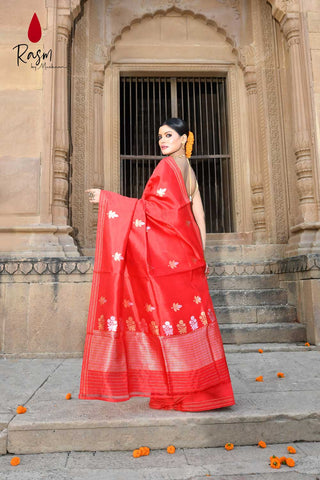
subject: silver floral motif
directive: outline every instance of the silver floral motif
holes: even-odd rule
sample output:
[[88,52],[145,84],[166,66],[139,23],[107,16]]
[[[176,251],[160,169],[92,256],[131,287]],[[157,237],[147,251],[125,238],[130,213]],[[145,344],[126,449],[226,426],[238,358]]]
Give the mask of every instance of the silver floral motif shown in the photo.
[[120,216],[114,211],[110,210],[108,213],[108,218],[116,218]]
[[108,326],[108,330],[111,331],[115,332],[117,331],[118,323],[115,317],[116,316],[111,316],[107,321]]
[[145,221],[144,223],[143,221],[139,219],[135,219],[133,223],[136,227],[143,227],[141,226],[145,225]]
[[124,259],[124,258],[121,254],[120,252],[114,252],[116,253],[111,256],[114,258],[114,261],[119,261]]
[[167,336],[173,334],[173,328],[170,322],[168,321],[166,321],[165,324],[162,325],[164,331]]
[[192,330],[194,330],[198,328],[198,324],[197,319],[193,316],[191,316],[191,318],[189,322],[190,326],[191,326]]
[[168,265],[171,269],[175,269],[179,264],[180,263],[174,260],[170,260]]
[[165,188],[159,188],[156,193],[158,196],[163,197],[165,194],[167,189]]

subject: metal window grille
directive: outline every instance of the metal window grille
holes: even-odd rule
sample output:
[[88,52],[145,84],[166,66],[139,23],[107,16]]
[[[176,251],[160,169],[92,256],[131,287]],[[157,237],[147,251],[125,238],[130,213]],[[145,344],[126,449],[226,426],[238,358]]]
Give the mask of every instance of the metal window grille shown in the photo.
[[229,232],[233,231],[231,187],[226,88],[226,79],[222,77],[197,78],[193,77],[132,77],[122,76],[120,94],[121,102],[121,144],[120,148],[121,174],[121,194],[132,197],[140,197],[147,181],[156,165],[162,157],[157,141],[158,128],[166,118],[177,116],[186,120],[195,136],[195,142],[191,162],[198,180],[206,217],[207,231],[211,233]]

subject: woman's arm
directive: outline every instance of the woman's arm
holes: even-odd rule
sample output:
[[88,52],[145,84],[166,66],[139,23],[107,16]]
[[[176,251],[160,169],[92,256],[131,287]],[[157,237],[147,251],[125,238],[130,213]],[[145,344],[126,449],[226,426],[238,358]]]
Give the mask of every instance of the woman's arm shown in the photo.
[[202,242],[203,250],[205,250],[206,238],[206,233],[205,216],[202,203],[201,196],[199,191],[198,189],[193,198],[191,206],[192,206],[192,211],[197,224],[199,228]]

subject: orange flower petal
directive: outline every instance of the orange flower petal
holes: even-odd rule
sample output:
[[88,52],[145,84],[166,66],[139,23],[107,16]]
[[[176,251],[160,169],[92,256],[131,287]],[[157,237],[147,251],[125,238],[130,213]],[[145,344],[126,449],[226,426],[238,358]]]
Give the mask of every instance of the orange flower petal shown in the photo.
[[279,460],[279,457],[278,457],[274,455],[273,455],[269,457],[270,459],[270,463],[271,461],[277,459],[275,460]]
[[171,445],[167,447],[167,452],[171,454],[175,453],[175,447],[172,445]]
[[67,400],[70,400],[72,397],[71,393],[67,393],[65,397]]
[[135,449],[133,452],[133,457],[135,458],[139,458],[141,455],[141,453],[139,449]]
[[258,444],[258,446],[262,448],[266,448],[267,445],[266,444],[264,441],[259,441]]
[[150,451],[150,448],[148,447],[140,447],[139,449],[141,453],[141,456],[145,456],[149,455]]
[[288,452],[292,454],[295,454],[296,453],[296,449],[292,446],[288,446],[287,449]]
[[282,457],[280,457],[279,460],[281,464],[286,464],[286,457],[284,456]]
[[17,414],[24,414],[27,410],[27,408],[23,406],[19,405],[16,410]]
[[286,462],[287,466],[292,467],[296,466],[295,465],[295,461],[291,458],[286,458]]
[[234,448],[234,444],[230,443],[228,443],[225,445],[225,449],[228,450],[232,450]]
[[282,372],[278,372],[277,375],[279,378],[284,378],[285,376],[286,375]]
[[311,345],[309,344],[311,343],[307,342],[306,341],[305,346],[309,347]]
[[263,382],[264,380],[263,381],[263,376],[258,376],[255,380],[258,382]]
[[12,466],[16,466],[20,464],[20,458],[16,456],[17,457],[13,457],[10,462]]
[[279,469],[281,465],[279,460],[280,459],[276,458],[272,460],[271,459],[270,466],[275,469]]
[[260,348],[258,351],[259,353],[263,353],[263,349]]

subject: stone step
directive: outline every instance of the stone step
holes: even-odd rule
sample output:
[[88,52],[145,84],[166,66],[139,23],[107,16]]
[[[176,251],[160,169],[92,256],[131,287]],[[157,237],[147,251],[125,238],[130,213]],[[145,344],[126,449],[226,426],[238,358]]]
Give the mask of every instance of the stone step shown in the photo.
[[278,288],[271,288],[267,289],[241,289],[219,290],[215,290],[209,289],[213,302],[214,307],[217,306],[223,306],[266,305],[287,304],[288,295],[286,290]]
[[270,324],[234,324],[230,325],[224,324],[220,325],[220,329],[222,337],[224,343],[229,344],[246,344],[263,342],[264,343],[273,343],[302,342],[306,341],[306,326],[299,323],[272,323]]
[[[227,408],[204,412],[184,412],[153,410],[148,408],[148,398],[133,398],[129,401],[116,403],[81,400],[77,399],[81,366],[81,359],[60,360],[57,364],[51,366],[52,372],[41,377],[39,363],[44,364],[44,360],[29,361],[22,378],[21,373],[23,360],[6,360],[6,369],[11,362],[17,373],[15,378],[21,378],[18,384],[6,383],[7,397],[11,399],[13,414],[17,402],[27,406],[27,414],[14,416],[8,423],[6,444],[8,452],[14,454],[75,451],[132,450],[146,444],[152,449],[163,449],[172,444],[178,447],[192,448],[224,446],[228,441],[237,445],[255,445],[262,439],[268,444],[301,441],[320,441],[320,431],[318,427],[320,415],[319,397],[320,393],[319,371],[320,355],[318,351],[307,351],[305,346],[301,351],[260,353],[229,353],[227,358],[237,405]],[[34,381],[34,393],[26,397],[26,391],[30,391],[29,383],[34,377],[31,369],[38,369],[38,383]],[[66,392],[71,392],[73,398],[67,402],[64,398]],[[264,383],[256,382],[255,377],[264,375]],[[285,378],[279,379],[276,374],[280,371],[285,372]]]
[[279,276],[270,274],[268,275],[237,275],[215,276],[208,276],[208,282],[209,288],[213,290],[246,289],[257,289],[278,288],[279,286]]
[[219,323],[219,325],[226,324],[241,324],[256,323],[260,324],[264,323],[295,322],[297,318],[296,308],[291,305],[268,305],[264,306],[213,306]]

